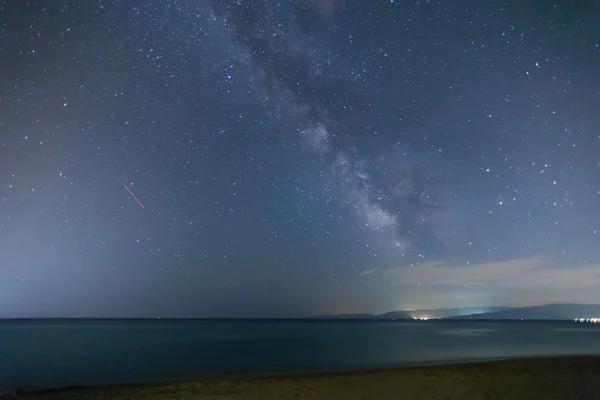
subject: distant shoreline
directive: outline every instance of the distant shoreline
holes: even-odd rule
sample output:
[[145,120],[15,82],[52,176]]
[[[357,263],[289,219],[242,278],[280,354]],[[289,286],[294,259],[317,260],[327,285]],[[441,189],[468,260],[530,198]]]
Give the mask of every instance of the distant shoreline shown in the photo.
[[573,398],[580,396],[591,399],[600,389],[600,356],[551,356],[498,359],[473,361],[460,360],[372,369],[333,371],[314,373],[274,374],[213,379],[188,380],[165,383],[132,383],[92,387],[77,387],[18,393],[19,399],[28,398],[40,400],[69,399],[93,400],[100,399],[123,400],[129,398],[154,400],[163,399],[201,399],[205,396],[215,399],[250,399],[254,398],[303,399],[331,398],[384,399],[397,398],[399,393],[408,398],[432,399],[443,393],[446,399],[492,396],[500,398]]
[[317,317],[295,318],[147,318],[143,318],[0,318],[0,323],[15,322],[29,323],[34,322],[80,322],[84,321],[97,322],[122,322],[133,321],[138,322],[142,321],[155,322],[163,321],[176,322],[195,322],[280,322],[357,322],[413,322],[417,323],[438,322],[528,322],[578,322],[573,318],[548,319],[542,318],[508,318],[504,319],[453,317],[435,318],[427,319],[374,317],[370,318],[352,317]]

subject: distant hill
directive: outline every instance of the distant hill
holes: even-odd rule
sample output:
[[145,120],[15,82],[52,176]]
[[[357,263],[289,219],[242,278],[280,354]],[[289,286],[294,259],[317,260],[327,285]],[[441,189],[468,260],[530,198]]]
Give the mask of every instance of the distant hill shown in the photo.
[[407,311],[395,311],[378,314],[338,314],[322,315],[313,318],[326,319],[413,319],[418,318],[433,319],[446,318],[456,316],[461,316],[485,312],[510,310],[510,307],[468,307],[464,308],[452,308],[426,309]]
[[379,317],[386,318],[401,318],[402,315],[408,314],[408,318],[424,318],[431,319],[446,318],[456,316],[461,316],[475,314],[509,310],[513,307],[505,307],[493,306],[491,307],[476,307],[454,308],[423,309],[408,311],[400,311],[390,312],[378,315]]
[[328,314],[326,315],[322,315],[313,317],[311,318],[324,319],[374,319],[378,318],[378,316],[374,314]]
[[545,319],[552,320],[565,320],[579,318],[595,318],[600,317],[600,305],[576,304],[549,304],[547,305],[515,308],[506,310],[448,317],[452,319],[518,319],[541,320]]
[[395,311],[378,314],[338,314],[317,316],[313,318],[326,319],[373,319],[386,320],[395,319],[399,320],[406,319],[514,319],[523,319],[540,320],[544,319],[555,320],[566,320],[578,318],[600,318],[600,305],[576,304],[549,304],[547,305],[528,307],[476,307],[454,308],[425,309],[409,311]]

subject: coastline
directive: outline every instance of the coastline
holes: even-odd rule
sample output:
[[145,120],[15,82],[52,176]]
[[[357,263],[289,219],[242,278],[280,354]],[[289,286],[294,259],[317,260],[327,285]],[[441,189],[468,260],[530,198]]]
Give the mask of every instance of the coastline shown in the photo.
[[478,399],[483,398],[514,399],[554,399],[593,398],[600,395],[600,356],[561,356],[478,361],[462,361],[357,371],[339,371],[319,373],[241,377],[222,379],[205,379],[163,383],[135,383],[95,387],[79,387],[20,393],[16,396],[7,396],[0,399],[74,400],[177,399],[247,400],[252,399],[355,399],[359,400],[412,399]]

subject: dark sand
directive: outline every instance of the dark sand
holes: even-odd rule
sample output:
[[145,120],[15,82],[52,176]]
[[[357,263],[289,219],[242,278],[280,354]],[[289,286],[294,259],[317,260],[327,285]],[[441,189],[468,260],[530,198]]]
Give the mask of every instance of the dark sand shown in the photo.
[[190,399],[232,400],[253,399],[306,399],[393,400],[406,399],[545,399],[600,399],[600,357],[562,357],[551,358],[527,359],[390,369],[389,370],[346,373],[218,380],[203,380],[166,384],[128,385],[99,388],[76,388],[67,390],[20,394],[16,397],[7,398],[51,400],[57,399],[72,400],[112,399],[116,400],[169,399],[185,400]]

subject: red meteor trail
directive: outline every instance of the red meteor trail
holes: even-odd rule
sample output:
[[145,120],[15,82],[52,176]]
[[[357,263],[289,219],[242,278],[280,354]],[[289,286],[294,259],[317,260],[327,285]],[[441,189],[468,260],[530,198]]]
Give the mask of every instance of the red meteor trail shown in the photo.
[[127,190],[140,206],[144,209],[144,207],[142,203],[139,200],[128,187],[124,184],[125,189]]

